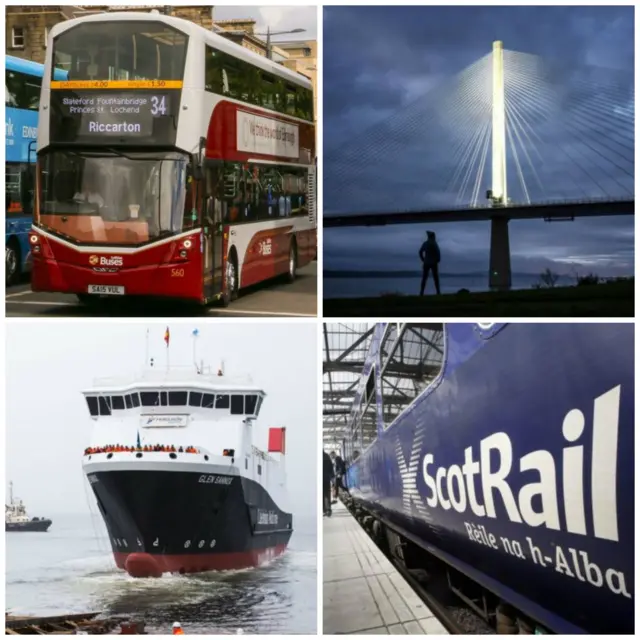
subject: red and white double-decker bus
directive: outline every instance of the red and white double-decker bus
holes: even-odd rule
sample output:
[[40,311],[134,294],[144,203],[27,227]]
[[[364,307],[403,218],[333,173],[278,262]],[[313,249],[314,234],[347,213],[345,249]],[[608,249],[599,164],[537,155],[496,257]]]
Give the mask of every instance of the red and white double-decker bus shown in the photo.
[[[218,299],[227,304],[241,288],[281,275],[293,280],[297,269],[316,258],[315,149],[312,86],[308,79],[188,21],[157,13],[106,13],[75,19],[55,26],[50,32],[40,106],[37,170],[37,194],[31,242],[33,257],[32,290],[74,293],[87,302],[94,296],[163,296],[207,303]],[[67,72],[67,81],[53,80],[55,70]]]

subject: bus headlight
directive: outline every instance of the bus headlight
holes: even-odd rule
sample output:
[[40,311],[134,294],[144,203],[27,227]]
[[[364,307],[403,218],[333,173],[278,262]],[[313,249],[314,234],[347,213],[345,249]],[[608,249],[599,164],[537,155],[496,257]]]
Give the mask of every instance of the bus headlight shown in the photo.
[[181,258],[186,259],[188,254],[187,255],[187,251],[183,250],[179,252],[179,254]]
[[30,240],[31,244],[35,245],[38,244],[39,240],[39,238],[36,234],[32,234],[31,236],[30,234]]
[[[183,242],[183,246],[186,250],[187,249],[191,248],[192,244],[192,240],[188,239]],[[187,256],[182,256],[185,257]]]

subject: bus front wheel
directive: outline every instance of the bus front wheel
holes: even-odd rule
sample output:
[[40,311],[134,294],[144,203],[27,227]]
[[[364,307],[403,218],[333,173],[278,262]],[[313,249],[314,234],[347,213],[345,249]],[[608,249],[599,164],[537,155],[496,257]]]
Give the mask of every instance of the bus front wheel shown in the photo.
[[296,246],[295,242],[292,242],[290,247],[287,278],[287,281],[291,283],[296,279],[297,265],[297,257]]
[[6,272],[5,270],[6,278],[6,286],[12,285],[18,281],[20,277],[20,251],[16,241],[12,238],[7,245],[5,250]]

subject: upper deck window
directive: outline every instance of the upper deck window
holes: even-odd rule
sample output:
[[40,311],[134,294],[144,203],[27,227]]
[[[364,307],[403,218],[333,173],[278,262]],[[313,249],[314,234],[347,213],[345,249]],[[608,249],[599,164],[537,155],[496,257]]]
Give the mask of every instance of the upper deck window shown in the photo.
[[111,396],[111,401],[112,409],[115,410],[124,410],[125,408],[125,402],[123,396]]
[[103,22],[85,22],[62,33],[53,40],[53,67],[68,72],[69,81],[88,80],[122,81],[133,80],[182,80],[189,36],[161,22],[147,21],[105,21]]
[[231,415],[240,415],[244,414],[244,395],[231,395]]
[[311,90],[288,82],[276,75],[263,70],[246,61],[218,50],[210,46],[206,46],[205,73],[205,90],[285,114],[311,121],[313,117],[313,95]]
[[245,413],[250,415],[256,413],[256,409],[257,401],[258,396],[254,395],[246,395],[245,398]]
[[158,391],[141,391],[140,394],[141,402],[142,406],[159,406],[159,395],[160,395]]
[[105,396],[98,396],[99,408],[99,416],[107,416],[111,415],[111,410],[109,402],[109,397]]
[[97,397],[88,396],[86,399],[89,411],[91,416],[98,416],[99,414],[98,405],[98,401]]
[[200,405],[204,408],[213,408],[214,404],[214,394],[204,393],[203,396],[202,401],[202,405]]
[[184,391],[168,391],[169,406],[187,406],[187,400],[188,392]]
[[196,407],[200,407],[202,402],[203,394],[202,392],[197,392],[191,391],[189,397],[189,405],[192,406]]
[[229,395],[216,395],[215,402],[215,409],[230,409],[230,399]]

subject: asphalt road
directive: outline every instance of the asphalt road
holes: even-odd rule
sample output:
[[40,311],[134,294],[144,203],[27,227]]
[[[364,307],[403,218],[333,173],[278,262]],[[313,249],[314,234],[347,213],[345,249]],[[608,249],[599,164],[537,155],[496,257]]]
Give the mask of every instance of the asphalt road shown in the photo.
[[133,317],[284,317],[317,317],[317,263],[314,262],[299,271],[296,281],[290,284],[278,279],[257,285],[241,292],[240,297],[226,308],[215,305],[204,307],[185,305],[179,302],[133,305],[113,300],[114,304],[105,305],[94,309],[81,304],[74,295],[31,292],[29,283],[14,285],[6,291],[6,317],[86,317],[90,316]]

